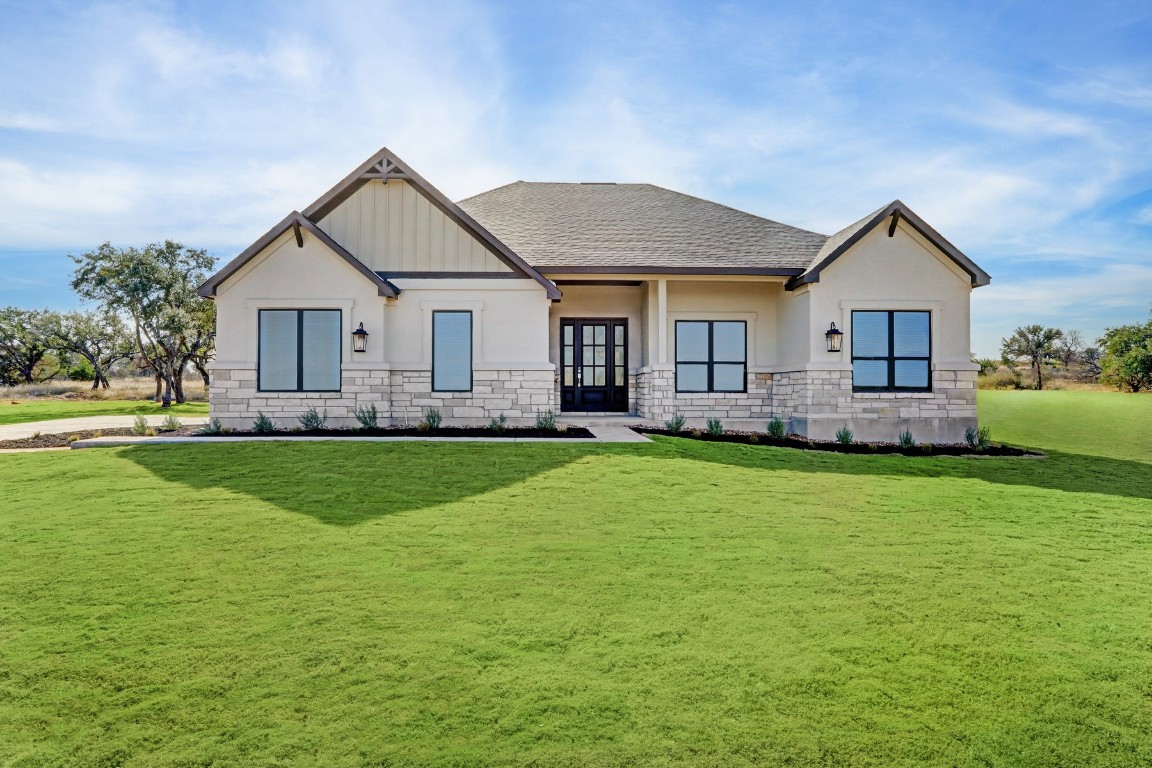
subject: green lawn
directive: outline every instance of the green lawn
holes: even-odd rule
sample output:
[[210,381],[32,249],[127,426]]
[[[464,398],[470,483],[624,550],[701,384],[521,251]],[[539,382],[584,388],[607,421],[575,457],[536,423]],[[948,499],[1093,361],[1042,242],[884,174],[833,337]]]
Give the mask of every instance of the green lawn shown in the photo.
[[[661,438],[654,446],[419,444],[229,444],[143,447],[0,456],[0,766],[252,766],[519,765],[1134,766],[1152,763],[1152,468],[1148,459],[1090,454],[1067,442],[1044,459],[969,459],[825,454]],[[989,418],[998,437],[1023,434],[999,392]],[[1086,405],[1075,418],[1104,423]]]
[[166,410],[154,402],[137,400],[63,400],[34,399],[30,400],[0,400],[0,425],[23,423],[45,420],[95,416],[144,414],[149,415],[163,415],[167,413],[191,416],[208,414],[208,402],[190,402],[182,404],[175,404]]
[[1057,450],[1066,449],[1085,454],[1152,461],[1152,393],[1132,393],[1076,391],[982,391],[978,393],[981,423],[991,426],[993,439],[1014,444]]

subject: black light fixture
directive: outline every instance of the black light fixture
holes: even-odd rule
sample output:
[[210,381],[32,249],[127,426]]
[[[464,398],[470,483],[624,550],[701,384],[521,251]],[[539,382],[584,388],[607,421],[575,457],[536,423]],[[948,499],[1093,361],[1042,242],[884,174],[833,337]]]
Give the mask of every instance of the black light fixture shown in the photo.
[[358,328],[352,332],[353,342],[353,352],[364,352],[366,349],[367,338],[369,334],[364,329],[363,323],[361,322]]
[[832,352],[841,352],[843,332],[839,330],[833,321],[825,335],[827,344],[827,351]]

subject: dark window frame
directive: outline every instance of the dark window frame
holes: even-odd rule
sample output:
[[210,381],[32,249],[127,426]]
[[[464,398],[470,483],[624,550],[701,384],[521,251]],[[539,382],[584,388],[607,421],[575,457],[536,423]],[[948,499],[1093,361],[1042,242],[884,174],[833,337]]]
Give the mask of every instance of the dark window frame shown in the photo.
[[[432,315],[431,327],[432,343],[431,374],[431,386],[433,392],[472,392],[474,387],[474,361],[475,330],[473,310],[433,310]],[[464,389],[436,389],[436,316],[441,314],[465,314],[469,316],[469,339],[468,350],[469,358],[468,362],[469,378],[468,387]]]
[[[674,327],[675,334],[674,345],[675,390],[677,394],[734,394],[747,392],[748,357],[748,322],[744,320],[676,320]],[[715,323],[740,323],[744,328],[744,342],[743,357],[742,361],[715,360],[714,339],[714,327]],[[708,346],[707,360],[681,360],[679,352],[680,326],[683,323],[707,324],[708,328],[707,334]],[[680,384],[679,368],[681,364],[692,365],[705,365],[707,369],[707,390],[682,390]],[[716,389],[714,385],[714,368],[717,364],[724,365],[734,365],[738,364],[742,366],[741,389]]]
[[[932,365],[933,347],[932,330],[932,310],[881,310],[859,309],[851,311],[852,331],[852,342],[851,361],[853,368],[853,392],[900,392],[919,393],[932,392]],[[925,314],[928,319],[928,354],[924,356],[895,355],[894,332],[894,315],[899,314]],[[856,355],[855,317],[857,313],[887,314],[888,346],[889,355],[885,356]],[[927,384],[923,387],[904,387],[894,386],[896,362],[905,360],[925,361],[927,365]],[[888,385],[877,387],[856,385],[854,369],[857,360],[878,360],[887,362],[887,377]]]
[[[338,345],[339,352],[338,363],[338,379],[342,385],[343,343],[343,310],[338,308],[273,308],[258,309],[257,366],[257,392],[276,393],[291,393],[308,392],[323,393],[342,392],[340,385],[335,389],[303,389],[304,356],[303,351],[304,338],[303,329],[303,312],[338,312],[338,325],[341,335]],[[265,312],[296,312],[297,327],[296,374],[296,388],[282,389],[266,389],[261,387],[262,353],[263,316]]]

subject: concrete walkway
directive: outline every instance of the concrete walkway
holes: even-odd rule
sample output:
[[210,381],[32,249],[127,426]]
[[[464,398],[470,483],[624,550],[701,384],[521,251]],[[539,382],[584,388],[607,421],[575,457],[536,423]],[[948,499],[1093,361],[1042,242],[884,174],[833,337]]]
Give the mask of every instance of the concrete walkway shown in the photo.
[[[28,438],[38,434],[62,434],[83,431],[132,427],[136,417],[131,415],[109,415],[48,420],[7,425],[0,425],[0,440],[15,440]],[[183,426],[203,426],[207,421],[205,416],[177,416]],[[157,426],[164,422],[165,416],[145,416],[150,425]]]
[[648,438],[623,427],[588,426],[593,438],[524,438],[470,437],[426,437],[410,436],[380,437],[349,435],[345,436],[296,436],[288,435],[266,436],[246,435],[211,437],[176,437],[156,436],[152,437],[114,436],[86,439],[73,442],[70,447],[76,449],[140,445],[236,442],[266,442],[270,441],[311,442],[341,441],[348,442],[483,442],[506,443],[645,443],[652,442]]

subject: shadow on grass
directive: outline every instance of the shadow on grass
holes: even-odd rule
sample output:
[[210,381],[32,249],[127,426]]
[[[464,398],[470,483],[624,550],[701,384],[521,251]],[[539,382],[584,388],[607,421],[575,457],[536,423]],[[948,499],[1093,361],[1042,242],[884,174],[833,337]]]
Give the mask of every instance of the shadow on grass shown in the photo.
[[[995,484],[1145,499],[1152,499],[1152,464],[1051,451],[1046,459],[1004,458],[910,458],[897,455],[869,456],[825,453],[660,437],[654,444],[605,445],[442,443],[263,443],[173,446],[139,446],[125,449],[121,454],[162,479],[205,490],[219,488],[253,497],[330,525],[349,526],[391,514],[449,503],[514,485],[589,455],[689,460],[758,470],[898,477],[975,479]],[[546,503],[548,499],[534,499],[529,503]]]
[[250,443],[134,446],[123,450],[122,455],[164,480],[204,490],[219,488],[257,498],[286,510],[303,513],[327,524],[349,526],[389,514],[444,504],[519,483],[535,475],[560,467],[589,453],[589,445],[540,444],[534,445],[459,443]]

